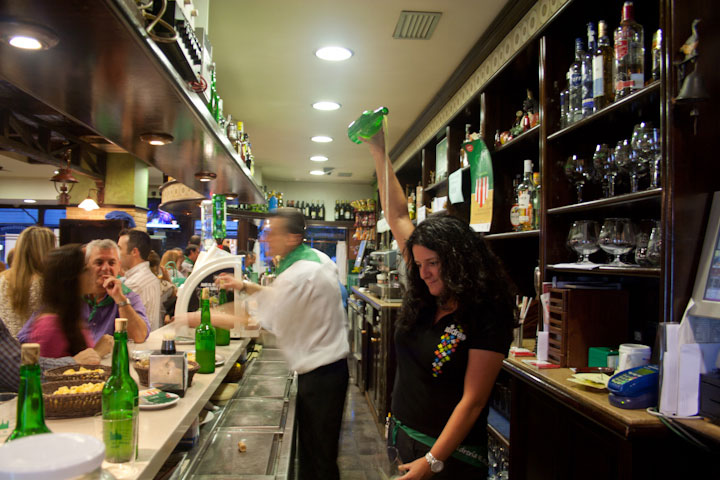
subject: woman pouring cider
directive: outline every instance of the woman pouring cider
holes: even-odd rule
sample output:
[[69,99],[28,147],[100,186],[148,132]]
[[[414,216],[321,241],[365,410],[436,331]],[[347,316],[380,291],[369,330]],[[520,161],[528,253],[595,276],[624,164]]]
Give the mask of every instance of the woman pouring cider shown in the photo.
[[487,478],[487,431],[488,399],[511,342],[515,318],[514,289],[498,260],[488,248],[483,238],[474,232],[467,223],[448,215],[432,215],[415,227],[408,214],[406,198],[385,152],[384,134],[381,130],[366,142],[374,159],[382,207],[394,237],[406,261],[408,283],[394,339],[397,357],[397,369],[392,396],[390,425],[388,439],[389,451],[399,454],[401,479],[452,479]]

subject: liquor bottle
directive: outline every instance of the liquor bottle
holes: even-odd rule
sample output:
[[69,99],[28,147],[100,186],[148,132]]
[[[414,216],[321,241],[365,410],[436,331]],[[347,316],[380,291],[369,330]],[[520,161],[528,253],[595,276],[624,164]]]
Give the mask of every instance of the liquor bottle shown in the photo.
[[352,220],[353,218],[353,210],[350,204],[349,203],[345,205],[344,216],[345,220]]
[[653,36],[652,47],[652,80],[655,81],[659,80],[661,75],[662,55],[662,29],[658,29]]
[[215,370],[215,359],[216,331],[211,322],[211,318],[209,302],[209,289],[206,287],[202,289],[201,308],[201,324],[196,328],[195,333],[196,362],[200,365],[198,373],[213,373]]
[[21,346],[21,355],[20,378],[17,401],[16,422],[15,428],[7,439],[8,442],[19,438],[36,434],[51,433],[50,429],[46,426],[44,416],[44,406],[41,382],[42,371],[38,363],[40,347],[38,343],[26,343]]
[[560,119],[560,124],[559,122],[560,129],[567,127],[567,121],[569,109],[569,92],[567,87],[564,90],[560,92],[559,97]]
[[[230,331],[226,329],[218,327],[215,327],[216,331],[216,346],[225,346],[230,344]],[[218,293],[218,306],[227,303],[227,293],[225,289],[220,289]]]
[[511,193],[511,197],[509,203],[511,204],[510,215],[510,221],[513,231],[520,231],[519,211],[519,207],[517,193],[518,187],[521,182],[521,175],[517,174],[513,180],[512,188]]
[[616,72],[615,87],[615,98],[619,99],[643,88],[644,84],[644,40],[643,27],[634,21],[634,6],[632,2],[625,2],[622,11],[622,20],[615,32],[615,68]]
[[[466,149],[461,146],[460,153],[460,168],[463,168],[469,165]],[[470,137],[470,132],[471,124],[465,124],[465,137],[463,143],[464,144],[472,141]]]
[[582,38],[577,38],[575,45],[575,60],[569,70],[569,124],[579,121],[583,118],[582,101],[582,65],[584,57]]
[[318,217],[321,220],[325,220],[326,211],[325,208],[324,201],[321,201],[319,214]]
[[310,218],[314,220],[317,219],[317,213],[318,209],[316,204],[314,200],[310,208]]
[[106,461],[113,463],[119,463],[131,460],[137,453],[137,442],[139,405],[138,388],[134,379],[130,376],[127,343],[127,319],[118,317],[115,321],[114,343],[112,357],[112,368],[110,377],[106,380],[101,396],[103,427],[103,438],[106,450]]
[[210,67],[210,98],[208,104],[208,108],[213,118],[215,118],[217,105],[216,104],[217,99],[216,86],[216,70],[215,65],[213,62]]
[[524,175],[523,180],[517,188],[518,196],[519,224],[519,230],[524,231],[533,230],[532,220],[533,216],[532,207],[533,209],[532,198],[535,190],[533,181],[532,162],[531,160],[524,160]]
[[540,227],[541,198],[541,193],[540,172],[533,172],[533,179],[534,189],[532,202],[533,218],[533,229],[537,231]]
[[227,204],[225,195],[217,194],[212,194],[213,210],[213,217],[212,234],[215,239],[224,239],[226,236],[226,222]]
[[380,107],[374,111],[365,111],[354,121],[348,126],[348,136],[352,142],[359,144],[363,142],[359,138],[368,139],[375,135],[381,128],[384,116],[388,115],[388,109],[385,107]]
[[598,45],[594,53],[593,62],[593,93],[594,111],[596,112],[608,106],[613,102],[615,93],[613,79],[614,52],[607,34],[607,26],[604,20],[598,21]]
[[592,114],[594,110],[593,67],[593,62],[595,47],[595,25],[591,22],[587,24],[588,47],[583,59],[582,66],[582,100],[583,118]]
[[278,200],[276,192],[273,190],[270,195],[268,199],[268,211],[270,212],[274,212],[278,207]]

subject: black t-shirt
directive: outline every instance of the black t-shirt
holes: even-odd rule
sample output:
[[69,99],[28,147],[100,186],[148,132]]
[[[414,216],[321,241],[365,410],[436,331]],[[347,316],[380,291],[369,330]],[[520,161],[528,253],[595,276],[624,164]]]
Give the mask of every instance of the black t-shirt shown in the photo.
[[[392,397],[392,413],[399,421],[416,430],[436,438],[440,435],[450,416],[463,395],[464,381],[470,349],[487,350],[507,354],[512,338],[512,328],[508,320],[499,318],[493,312],[473,312],[462,317],[456,312],[443,317],[433,326],[434,312],[429,311],[424,313],[410,329],[396,328],[395,338],[397,369]],[[482,446],[488,441],[486,429],[488,410],[487,404],[462,444]]]

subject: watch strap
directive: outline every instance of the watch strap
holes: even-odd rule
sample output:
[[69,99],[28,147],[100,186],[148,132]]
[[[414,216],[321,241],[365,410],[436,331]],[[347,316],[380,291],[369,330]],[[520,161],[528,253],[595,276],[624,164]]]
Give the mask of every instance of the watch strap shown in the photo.
[[131,304],[130,300],[126,298],[124,301],[117,303],[117,305],[118,307],[122,307],[127,306]]

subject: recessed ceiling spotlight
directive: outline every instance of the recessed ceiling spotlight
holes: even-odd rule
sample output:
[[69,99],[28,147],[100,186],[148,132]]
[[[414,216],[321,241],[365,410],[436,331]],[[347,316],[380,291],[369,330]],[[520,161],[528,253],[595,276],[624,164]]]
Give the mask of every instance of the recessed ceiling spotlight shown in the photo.
[[329,61],[343,61],[349,59],[353,54],[353,52],[347,48],[335,46],[328,46],[316,50],[315,54],[318,58]]
[[37,201],[33,199],[23,199],[24,203],[32,204],[37,203]]
[[310,175],[321,176],[326,174],[326,172],[322,170],[312,170],[308,173],[312,174]]
[[12,46],[20,49],[29,50],[40,50],[53,48],[59,41],[57,36],[54,32],[47,28],[42,26],[30,23],[13,20],[4,20],[0,22],[0,39]]
[[328,157],[320,155],[315,155],[310,157],[310,160],[316,162],[323,162],[328,161]]
[[315,136],[311,137],[311,141],[318,143],[328,143],[333,141],[332,137],[319,135],[321,136]]
[[145,133],[140,135],[140,140],[154,146],[159,146],[166,145],[172,142],[175,139],[172,135],[164,133]]
[[213,172],[203,171],[199,171],[194,174],[195,178],[201,182],[209,182],[216,179],[217,175]]
[[223,195],[227,198],[225,199],[229,201],[235,200],[238,196],[237,194],[233,193],[227,193]]
[[339,109],[341,106],[339,103],[330,101],[321,101],[313,104],[312,107],[317,110],[326,111],[331,111]]

